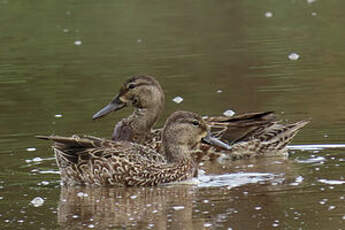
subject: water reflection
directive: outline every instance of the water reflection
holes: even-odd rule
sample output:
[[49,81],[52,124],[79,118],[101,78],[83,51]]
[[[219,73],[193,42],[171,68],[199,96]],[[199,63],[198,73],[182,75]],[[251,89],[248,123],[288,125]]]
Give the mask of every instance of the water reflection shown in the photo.
[[200,229],[201,223],[192,223],[192,207],[195,196],[195,186],[185,185],[175,185],[173,186],[165,186],[149,188],[121,188],[99,187],[62,187],[61,190],[58,212],[58,221],[64,229],[84,229],[88,227],[95,227],[98,229],[103,229],[115,227],[125,227],[127,226],[139,229],[147,228],[158,229],[168,229],[166,228],[176,229],[180,228],[187,229]]

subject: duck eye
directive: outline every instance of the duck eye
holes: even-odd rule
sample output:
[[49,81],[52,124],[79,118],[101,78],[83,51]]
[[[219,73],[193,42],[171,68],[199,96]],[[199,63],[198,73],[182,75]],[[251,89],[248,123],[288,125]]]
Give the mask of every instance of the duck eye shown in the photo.
[[132,89],[136,87],[136,85],[134,84],[129,84],[128,87],[128,89]]
[[195,126],[199,126],[200,125],[199,121],[195,120],[191,122],[193,123],[192,124]]

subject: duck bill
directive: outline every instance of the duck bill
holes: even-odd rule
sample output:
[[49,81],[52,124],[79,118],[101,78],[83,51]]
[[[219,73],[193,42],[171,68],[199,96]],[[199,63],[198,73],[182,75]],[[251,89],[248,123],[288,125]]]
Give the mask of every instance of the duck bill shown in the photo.
[[100,110],[95,114],[93,115],[92,119],[94,120],[102,117],[114,111],[120,110],[121,109],[127,105],[125,102],[121,101],[120,97],[118,96],[116,96],[110,103]]
[[231,148],[231,146],[221,141],[216,138],[209,135],[205,136],[207,137],[202,138],[202,141],[203,143],[215,146],[228,150],[232,149]]

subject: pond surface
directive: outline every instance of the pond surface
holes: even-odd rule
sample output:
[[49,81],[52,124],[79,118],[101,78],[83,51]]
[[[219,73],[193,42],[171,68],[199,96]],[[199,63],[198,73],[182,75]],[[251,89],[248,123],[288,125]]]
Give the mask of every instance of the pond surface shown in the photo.
[[[345,2],[340,0],[296,0],[278,1],[274,0],[192,1],[112,1],[72,0],[64,1],[0,0],[0,225],[1,229],[252,229],[345,229],[345,148],[332,145],[345,143],[345,77],[344,14]],[[220,114],[229,109],[240,112],[275,110],[284,120],[295,121],[305,119],[313,120],[294,139],[288,158],[267,158],[229,162],[204,162],[198,183],[173,185],[150,188],[127,188],[61,187],[56,164],[48,142],[35,139],[34,135],[71,135],[75,133],[109,137],[116,121],[132,112],[128,109],[94,122],[90,117],[112,98],[124,80],[133,74],[151,74],[160,81],[166,93],[166,108],[159,125],[171,112],[180,109],[206,114]],[[178,96],[184,99],[179,105],[171,100]],[[316,148],[309,145],[328,145]]]

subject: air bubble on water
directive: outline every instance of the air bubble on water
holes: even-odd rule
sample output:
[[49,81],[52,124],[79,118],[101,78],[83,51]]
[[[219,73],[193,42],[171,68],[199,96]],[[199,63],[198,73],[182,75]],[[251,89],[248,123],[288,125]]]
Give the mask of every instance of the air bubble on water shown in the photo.
[[300,183],[305,179],[301,176],[298,176],[295,180],[296,183]]
[[36,151],[36,148],[34,147],[30,147],[26,148],[26,151],[30,152],[35,151]]
[[315,2],[317,0],[307,0],[307,3],[310,4]]
[[65,28],[66,29],[63,29],[64,34],[65,33],[69,32],[69,29]]
[[233,110],[229,109],[225,111],[224,111],[223,115],[228,116],[226,117],[230,117],[234,115],[235,113]]
[[48,185],[50,183],[47,181],[43,181],[38,184],[40,185]]
[[219,89],[215,92],[220,93],[224,92],[222,91],[224,90]]
[[35,207],[39,207],[43,205],[44,201],[44,199],[40,197],[37,197],[33,199],[30,203]]
[[31,160],[25,160],[26,163],[35,162],[39,162],[43,161],[43,159],[39,157],[36,157]]
[[212,226],[212,223],[204,223],[204,227],[208,228]]
[[335,180],[320,179],[317,181],[325,184],[336,185],[338,185],[345,184],[345,181]]
[[90,224],[89,223],[88,228],[95,228],[95,225],[94,224]]
[[271,18],[273,15],[273,13],[269,11],[267,12],[265,12],[265,17],[267,18]]
[[175,211],[183,210],[185,207],[183,206],[176,206],[172,207]]
[[88,197],[88,194],[87,193],[79,192],[77,194],[78,197]]
[[73,43],[77,46],[79,46],[83,43],[81,42],[83,41],[77,40]]
[[61,118],[62,116],[62,114],[55,114],[54,117],[57,118]]
[[259,206],[257,206],[253,209],[257,210],[261,210],[263,208]]
[[332,210],[336,208],[336,206],[329,206],[328,209],[329,211]]
[[317,13],[316,12],[312,12],[311,15],[313,16],[317,16]]
[[327,199],[322,199],[322,200],[318,202],[322,205],[327,204],[325,203],[329,200]]
[[178,96],[174,98],[173,97],[173,102],[177,103],[178,104],[182,102],[183,100],[183,98],[179,96]]
[[290,53],[288,57],[290,60],[298,60],[300,57],[300,55],[296,53]]

